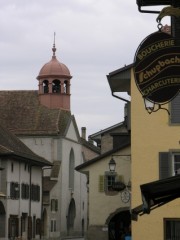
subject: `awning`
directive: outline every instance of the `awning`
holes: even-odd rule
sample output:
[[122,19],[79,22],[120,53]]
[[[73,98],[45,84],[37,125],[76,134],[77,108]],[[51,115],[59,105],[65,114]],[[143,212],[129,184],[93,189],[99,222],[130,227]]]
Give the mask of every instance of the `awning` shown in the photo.
[[152,210],[165,204],[175,199],[180,197],[180,174],[176,176],[172,177],[144,184],[140,186],[141,190],[143,204],[136,207],[137,208],[132,209],[132,220],[137,220],[138,215],[149,214]]

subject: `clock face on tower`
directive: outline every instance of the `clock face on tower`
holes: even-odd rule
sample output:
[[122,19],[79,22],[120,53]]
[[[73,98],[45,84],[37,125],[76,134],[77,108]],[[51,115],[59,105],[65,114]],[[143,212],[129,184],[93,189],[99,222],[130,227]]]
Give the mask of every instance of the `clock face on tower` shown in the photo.
[[126,203],[130,201],[130,192],[127,190],[125,190],[121,192],[121,198],[122,202]]

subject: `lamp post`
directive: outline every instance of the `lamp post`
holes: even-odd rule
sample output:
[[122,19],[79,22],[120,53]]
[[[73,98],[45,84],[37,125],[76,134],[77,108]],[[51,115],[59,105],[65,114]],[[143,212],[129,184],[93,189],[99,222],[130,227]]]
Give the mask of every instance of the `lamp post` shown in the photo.
[[[136,2],[138,6],[138,10],[143,13],[161,13],[158,11],[146,10],[142,10],[141,7],[154,6],[166,5],[170,5],[175,8],[180,8],[180,1],[178,0],[137,0]],[[172,35],[175,39],[177,44],[180,45],[180,18],[179,18],[172,16],[171,19],[171,31]]]
[[115,172],[116,164],[115,159],[114,161],[113,156],[109,162],[109,168],[110,172]]
[[[127,189],[129,192],[131,189],[131,181],[129,180],[128,184],[123,183],[125,182],[119,181],[115,181],[112,186],[112,189],[115,191],[121,192],[122,191],[125,189]],[[111,172],[113,176],[115,174],[116,164],[115,160],[114,160],[113,156],[124,156],[129,157],[132,155],[127,154],[129,155],[113,155],[110,160],[108,164],[109,166],[110,174]]]

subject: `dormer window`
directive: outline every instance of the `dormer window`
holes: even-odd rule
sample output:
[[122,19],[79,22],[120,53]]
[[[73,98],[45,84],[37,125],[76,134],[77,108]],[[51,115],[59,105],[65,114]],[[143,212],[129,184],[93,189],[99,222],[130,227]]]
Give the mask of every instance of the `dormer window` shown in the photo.
[[48,80],[44,80],[43,83],[43,89],[44,93],[48,93],[49,91],[49,84]]
[[53,81],[52,86],[52,92],[55,93],[60,93],[61,88],[60,85],[60,81],[56,79],[56,80]]

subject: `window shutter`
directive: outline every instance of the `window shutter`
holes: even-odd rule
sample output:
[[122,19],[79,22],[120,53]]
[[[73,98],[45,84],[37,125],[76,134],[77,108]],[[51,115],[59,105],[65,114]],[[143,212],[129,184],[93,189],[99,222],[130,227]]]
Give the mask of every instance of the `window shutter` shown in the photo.
[[99,178],[99,192],[104,192],[104,175],[100,175]]
[[40,201],[40,186],[38,184],[37,189],[38,194],[37,192],[38,195],[37,198],[37,201]]
[[24,199],[25,199],[25,184],[23,182],[21,185],[21,198]]
[[58,211],[58,199],[56,199],[55,202],[55,211]]
[[180,94],[178,94],[171,102],[171,123],[180,123]]
[[53,199],[51,199],[51,211],[53,211]]
[[31,200],[34,201],[34,186],[35,185],[31,184]]
[[26,194],[25,192],[26,199],[29,199],[29,185],[27,183],[25,186]]
[[172,176],[172,162],[170,157],[170,153],[168,152],[160,152],[159,155],[159,178],[162,179],[167,178],[171,176]]
[[11,182],[10,185],[10,197],[13,198],[13,182]]
[[12,227],[11,218],[9,216],[8,221],[8,236],[9,238],[12,237]]

